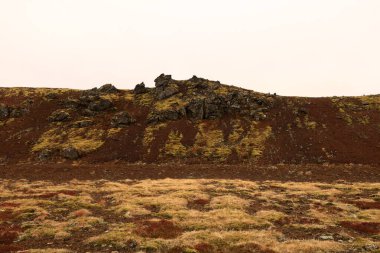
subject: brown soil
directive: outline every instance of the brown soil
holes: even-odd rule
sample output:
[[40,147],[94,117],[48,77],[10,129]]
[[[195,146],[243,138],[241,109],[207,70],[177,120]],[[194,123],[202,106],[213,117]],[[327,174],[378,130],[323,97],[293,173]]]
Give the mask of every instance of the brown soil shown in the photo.
[[[14,224],[13,220],[15,217],[11,209],[4,209],[6,210],[2,212],[0,208],[0,253],[11,252],[15,252],[15,251],[23,249],[23,248],[18,245],[15,245],[15,241],[16,241],[19,235],[22,230],[21,229],[18,225]],[[8,205],[3,205],[3,207],[7,206],[6,208],[11,207]]]
[[214,247],[211,245],[207,243],[200,243],[198,244],[197,244],[193,247],[200,253],[213,253],[214,251]]
[[210,200],[206,199],[196,199],[192,201],[190,201],[188,202],[187,207],[191,209],[194,209],[202,211],[206,210],[206,205],[209,204]]
[[380,233],[380,222],[359,222],[343,221],[345,222],[341,222],[341,224],[342,226],[356,231],[360,233],[371,234],[376,234]]
[[354,201],[353,204],[355,204],[358,208],[363,209],[380,209],[380,202],[378,201],[373,202],[365,201]]
[[242,245],[231,247],[229,250],[229,252],[236,253],[275,253],[277,252],[269,249],[266,249],[261,246],[254,243],[248,243]]
[[[256,180],[260,181],[269,180],[308,182],[330,182],[341,180],[352,182],[379,182],[380,178],[379,167],[366,165],[328,165],[324,166],[316,165],[284,165],[270,166],[248,165],[228,165],[206,164],[164,164],[160,165],[148,164],[115,164],[111,163],[103,164],[92,164],[76,165],[61,163],[63,164],[30,164],[8,165],[0,166],[1,173],[0,178],[7,179],[51,180],[57,182],[67,181],[72,179],[87,180],[105,179],[110,180],[127,179],[142,179],[179,178],[201,178],[234,179]],[[73,192],[67,192],[63,194],[76,194]],[[55,193],[47,193],[52,197]]]
[[137,234],[143,237],[154,238],[162,238],[166,239],[175,238],[181,234],[182,230],[178,227],[173,224],[173,222],[166,220],[160,219],[162,220],[155,221],[157,220],[147,220],[137,221],[136,223],[137,227],[135,231],[136,233]]

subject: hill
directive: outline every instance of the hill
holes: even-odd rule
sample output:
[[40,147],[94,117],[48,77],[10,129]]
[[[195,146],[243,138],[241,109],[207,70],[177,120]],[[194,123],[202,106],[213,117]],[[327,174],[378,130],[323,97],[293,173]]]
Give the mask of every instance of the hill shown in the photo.
[[270,164],[352,163],[359,164],[380,164],[380,95],[353,97],[328,97],[322,98],[286,97],[273,94],[265,94],[223,84],[194,76],[188,80],[173,80],[170,75],[163,74],[155,79],[155,88],[147,88],[143,83],[136,85],[135,90],[120,90],[109,84],[89,90],[52,89],[40,88],[0,88],[0,163],[6,164],[23,163],[45,163],[78,160],[83,163],[121,162],[133,162],[160,163],[172,161],[180,161],[185,163]]

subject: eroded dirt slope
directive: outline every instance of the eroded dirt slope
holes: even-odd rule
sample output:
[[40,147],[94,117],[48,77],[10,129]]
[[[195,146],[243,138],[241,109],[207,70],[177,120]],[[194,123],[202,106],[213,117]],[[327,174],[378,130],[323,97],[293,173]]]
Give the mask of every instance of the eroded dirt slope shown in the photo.
[[272,164],[285,163],[337,163],[380,164],[380,96],[315,98],[287,97],[259,93],[195,77],[182,81],[174,80],[168,75],[161,75],[155,80],[156,88],[147,88],[141,83],[133,90],[119,90],[111,85],[105,85],[98,89],[84,90],[15,88],[0,88],[0,162],[4,164],[23,163],[47,163],[51,162],[79,160],[83,163],[98,163],[115,161],[156,163],[179,160],[188,163],[203,163],[207,162]]

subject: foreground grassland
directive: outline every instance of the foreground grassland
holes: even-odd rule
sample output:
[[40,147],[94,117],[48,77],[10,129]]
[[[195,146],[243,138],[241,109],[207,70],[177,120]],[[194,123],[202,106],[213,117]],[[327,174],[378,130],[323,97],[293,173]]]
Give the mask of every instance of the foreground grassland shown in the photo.
[[264,252],[268,253],[307,252],[380,252],[380,183],[349,183],[345,182],[329,183],[288,183],[272,181],[258,182],[237,180],[186,179],[160,179],[162,180],[85,181],[73,180],[66,183],[53,183],[48,181],[0,180],[0,252],[18,251],[27,252],[197,252]]

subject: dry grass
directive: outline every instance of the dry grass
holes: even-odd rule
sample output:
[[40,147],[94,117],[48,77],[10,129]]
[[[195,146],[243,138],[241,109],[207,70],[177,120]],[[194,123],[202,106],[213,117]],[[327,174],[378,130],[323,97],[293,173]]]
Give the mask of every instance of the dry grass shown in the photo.
[[262,154],[264,149],[264,144],[271,134],[272,130],[270,126],[268,126],[264,128],[258,128],[257,124],[256,122],[252,122],[250,128],[246,134],[238,144],[236,147],[236,150],[240,158],[251,159],[255,160],[259,158]]
[[84,153],[88,153],[93,151],[97,149],[103,145],[105,140],[105,131],[101,129],[94,128],[90,129],[80,128],[70,128],[65,130],[59,127],[54,127],[41,135],[37,142],[32,148],[32,152],[38,152],[45,149],[60,150],[64,148],[70,146],[76,148],[79,152]]
[[147,93],[140,94],[138,95],[134,95],[134,100],[137,104],[145,106],[151,106],[154,100],[154,97],[152,93],[151,92],[147,92]]
[[202,155],[202,157],[211,158],[217,158],[221,160],[226,160],[232,151],[226,142],[225,143],[223,132],[214,125],[208,125],[205,123],[200,123],[198,126],[198,132],[195,138],[195,143],[193,147],[197,154]]
[[148,154],[150,153],[150,149],[149,149],[152,142],[154,141],[156,132],[162,129],[167,127],[167,124],[165,123],[160,123],[158,124],[150,125],[145,128],[143,140],[143,146],[146,148],[148,148]]
[[39,96],[44,96],[50,93],[58,94],[62,94],[66,92],[76,91],[72,89],[56,88],[30,88],[18,87],[14,87],[12,88],[0,88],[0,92],[3,92],[4,96],[7,97],[19,96],[32,97],[36,96],[41,97]]
[[166,155],[166,156],[179,157],[184,157],[186,154],[187,150],[186,148],[181,142],[183,135],[177,131],[171,131],[169,134],[167,142],[165,144],[164,149],[160,151],[161,155],[162,153]]
[[368,107],[375,110],[379,110],[380,112],[380,95],[373,95],[371,96],[362,96],[358,97],[361,102],[364,103],[368,103]]
[[[202,247],[211,248],[213,252],[351,252],[377,252],[379,245],[375,224],[380,220],[380,209],[362,209],[355,205],[353,201],[358,201],[375,203],[379,194],[380,184],[373,183],[333,184],[322,183],[268,182],[253,182],[241,180],[175,179],[133,181],[127,180],[114,182],[105,180],[93,181],[82,181],[74,180],[68,183],[56,184],[46,181],[0,180],[0,218],[6,212],[13,213],[12,219],[23,228],[18,237],[19,242],[53,242],[49,247],[37,252],[65,252],[60,246],[63,241],[69,250],[75,251],[70,245],[79,241],[86,251],[102,251],[105,247],[110,250],[168,252],[172,249],[181,248],[183,252],[201,252]],[[371,230],[365,229],[362,224],[372,224]],[[332,236],[332,239],[323,240],[321,235]],[[363,197],[357,199],[357,193]],[[302,236],[310,234],[307,239]],[[0,225],[5,221],[0,219]]]
[[46,249],[32,249],[28,250],[28,253],[72,253],[73,251],[65,249],[58,249],[52,248],[48,248]]
[[178,109],[183,107],[188,103],[180,96],[182,96],[181,94],[177,94],[175,95],[170,97],[162,100],[157,101],[154,105],[154,108],[158,111],[165,111],[171,109]]

